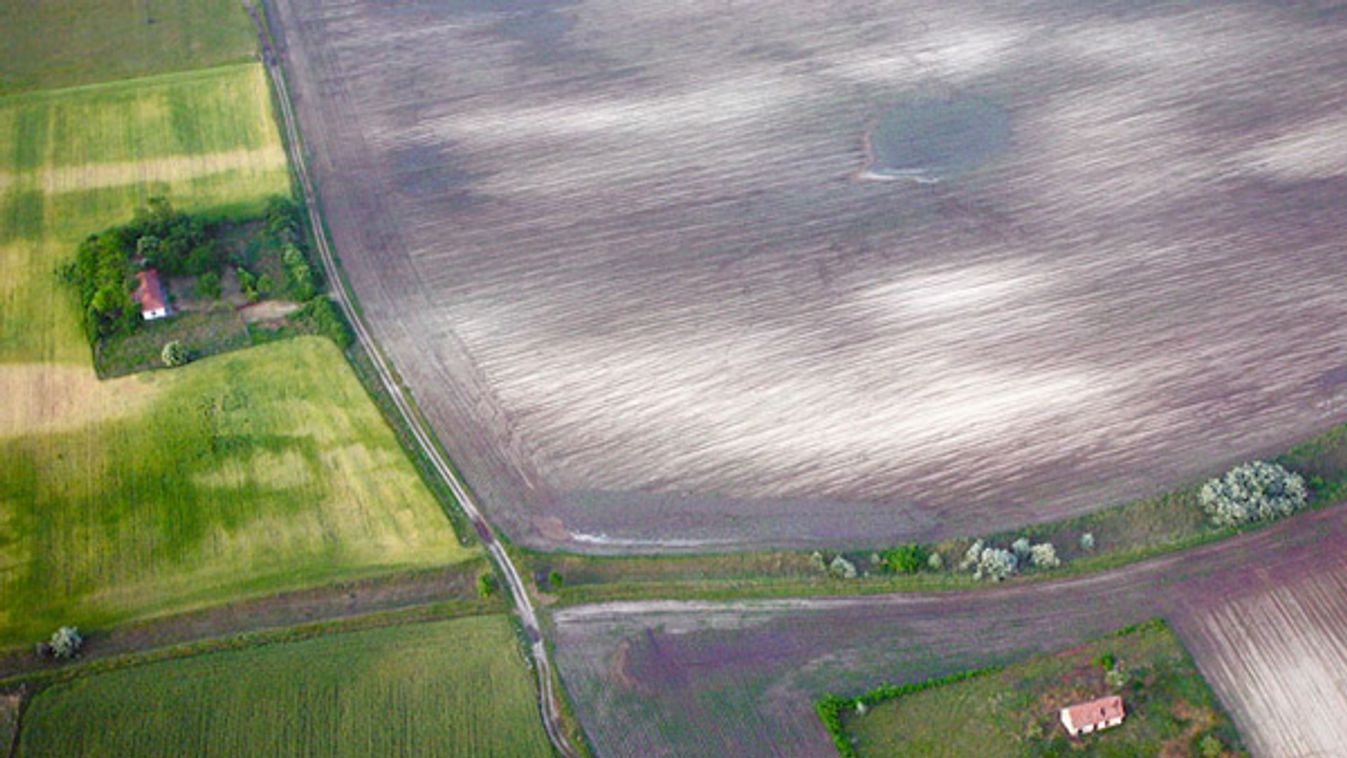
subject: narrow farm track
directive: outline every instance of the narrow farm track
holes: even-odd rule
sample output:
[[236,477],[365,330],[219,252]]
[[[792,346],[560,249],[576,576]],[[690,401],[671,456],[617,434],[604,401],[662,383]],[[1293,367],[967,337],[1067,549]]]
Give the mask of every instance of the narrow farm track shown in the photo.
[[284,73],[255,7],[250,3],[244,3],[257,28],[265,62],[276,92],[291,161],[303,193],[316,245],[328,280],[361,345],[368,353],[381,381],[419,446],[466,513],[493,560],[505,575],[516,611],[529,637],[538,681],[540,714],[549,739],[560,754],[569,758],[577,758],[580,754],[565,735],[560,723],[560,709],[554,687],[550,658],[532,602],[521,576],[491,525],[482,514],[470,492],[442,455],[439,448],[412,407],[369,331],[337,264],[329,243],[308,171]]

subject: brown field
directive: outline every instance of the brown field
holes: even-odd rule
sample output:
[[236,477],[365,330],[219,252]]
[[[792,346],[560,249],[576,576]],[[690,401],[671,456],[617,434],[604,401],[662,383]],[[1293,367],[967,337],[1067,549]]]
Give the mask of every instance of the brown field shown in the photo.
[[1341,755],[1347,745],[1347,649],[1347,556],[1339,549],[1320,556],[1324,567],[1307,574],[1298,566],[1266,566],[1241,573],[1237,588],[1214,587],[1195,599],[1190,613],[1179,614],[1182,632],[1207,679],[1225,703],[1255,755],[1270,758]]
[[[1340,738],[1341,725],[1295,725],[1295,708],[1339,710],[1343,693],[1323,691],[1347,678],[1342,629],[1344,550],[1347,546],[1347,506],[1338,506],[1232,539],[1103,574],[1065,581],[968,592],[716,603],[660,602],[618,603],[562,609],[555,615],[557,660],[566,688],[597,753],[610,756],[831,756],[836,754],[811,704],[822,694],[857,695],[882,683],[918,681],[1064,647],[1158,615],[1170,619],[1257,755],[1310,754],[1296,749]],[[1260,594],[1290,577],[1304,577],[1273,601]]]
[[[1341,254],[1347,215],[1347,17],[1338,3],[845,0],[829,3],[460,0],[411,2],[274,0],[272,7],[336,246],[378,336],[500,526],[525,545],[599,551],[922,541],[1058,518],[1193,479],[1347,419],[1347,257]],[[1009,115],[1009,148],[978,169],[937,182],[864,180],[866,128],[910,98],[991,103]]]

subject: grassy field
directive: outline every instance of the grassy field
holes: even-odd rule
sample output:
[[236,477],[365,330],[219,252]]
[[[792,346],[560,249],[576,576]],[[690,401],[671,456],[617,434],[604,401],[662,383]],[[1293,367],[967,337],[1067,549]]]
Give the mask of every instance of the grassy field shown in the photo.
[[46,690],[35,698],[25,715],[18,755],[28,757],[54,755],[156,755],[511,756],[546,756],[551,754],[533,703],[533,689],[515,637],[504,616],[488,616],[380,629],[177,660],[85,678]]
[[[1235,729],[1174,634],[1162,624],[1149,625],[1054,654],[1039,655],[997,671],[923,689],[872,705],[864,716],[849,708],[842,711],[843,724],[860,756],[1077,755],[1112,756],[1157,755],[1201,755],[1198,747],[1207,737],[1225,748],[1221,755],[1238,755],[1242,749]],[[1076,740],[1070,739],[1057,719],[1061,707],[1110,694],[1122,694],[1128,717],[1120,727]],[[1106,684],[1104,660],[1110,655],[1127,681],[1120,690]]]
[[393,435],[330,341],[308,336],[208,359],[184,368],[98,383],[85,368],[37,367],[26,384],[35,396],[7,406],[0,430],[0,564],[0,644],[30,641],[61,622],[95,626],[133,617],[361,575],[450,563],[476,553],[459,545],[440,508],[404,456]]
[[237,0],[10,0],[0,5],[0,95],[23,91],[105,81],[175,70],[206,67],[249,59],[256,46],[255,34],[245,13]]
[[84,236],[129,219],[134,209],[153,194],[167,195],[181,209],[227,215],[256,212],[267,195],[289,192],[285,155],[272,119],[266,79],[259,65],[247,64],[118,83],[0,98],[0,314],[0,364],[33,362],[88,365],[89,349],[78,328],[72,297],[53,275],[57,265],[73,256],[74,245]]

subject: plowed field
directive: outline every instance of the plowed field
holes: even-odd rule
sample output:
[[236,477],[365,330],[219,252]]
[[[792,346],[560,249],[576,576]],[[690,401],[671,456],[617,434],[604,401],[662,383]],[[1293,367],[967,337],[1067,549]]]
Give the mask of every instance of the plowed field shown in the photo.
[[[496,520],[524,544],[591,550],[645,550],[928,539],[1058,518],[1202,476],[1346,419],[1347,318],[1342,242],[1347,211],[1347,16],[1316,3],[1131,3],[848,0],[827,3],[459,0],[414,2],[274,0],[273,12],[336,247],[380,338]],[[893,170],[865,179],[867,132],[897,106],[948,102],[938,114],[897,115],[885,123],[931,126],[993,112],[1010,132],[982,134],[952,122],[976,156],[944,143],[895,157]],[[926,154],[939,165],[909,167]]]

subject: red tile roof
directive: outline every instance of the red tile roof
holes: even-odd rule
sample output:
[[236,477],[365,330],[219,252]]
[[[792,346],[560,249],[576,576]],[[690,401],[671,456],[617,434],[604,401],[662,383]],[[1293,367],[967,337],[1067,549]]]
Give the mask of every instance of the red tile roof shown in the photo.
[[165,308],[166,304],[165,295],[157,273],[154,269],[147,269],[136,274],[138,284],[133,296],[140,305],[142,313],[146,313]]
[[1093,724],[1099,724],[1124,717],[1125,713],[1122,698],[1118,696],[1110,696],[1071,706],[1065,709],[1073,725],[1078,728]]

